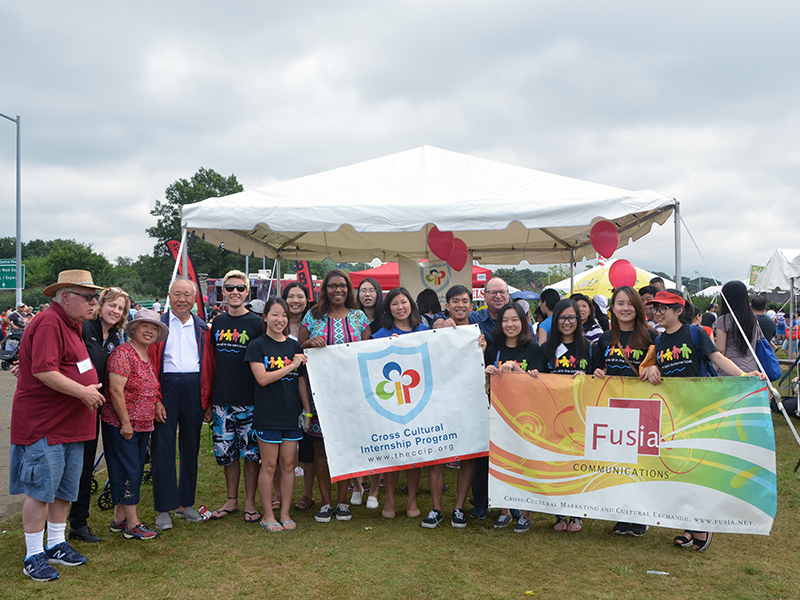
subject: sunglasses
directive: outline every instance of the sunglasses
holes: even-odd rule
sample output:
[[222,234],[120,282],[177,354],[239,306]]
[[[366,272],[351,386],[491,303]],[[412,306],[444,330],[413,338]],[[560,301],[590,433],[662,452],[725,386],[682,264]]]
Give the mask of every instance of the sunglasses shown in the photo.
[[226,284],[224,287],[225,291],[229,292],[229,293],[234,291],[235,290],[241,293],[245,291],[246,291],[247,287],[243,284],[236,284],[238,285],[230,284]]
[[88,302],[96,301],[100,298],[98,293],[81,293],[69,290],[68,289],[67,293],[82,297]]

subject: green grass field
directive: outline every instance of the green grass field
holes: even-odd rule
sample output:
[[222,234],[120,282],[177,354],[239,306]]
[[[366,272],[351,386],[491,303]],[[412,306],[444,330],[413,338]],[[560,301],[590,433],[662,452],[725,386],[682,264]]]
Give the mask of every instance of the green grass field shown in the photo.
[[[578,534],[556,533],[553,516],[535,513],[535,526],[525,535],[492,528],[495,510],[486,521],[470,521],[466,530],[455,530],[448,525],[455,495],[455,470],[445,469],[450,490],[445,494],[445,526],[431,531],[420,527],[421,519],[406,519],[401,495],[396,520],[384,520],[378,511],[355,506],[351,522],[314,523],[313,510],[293,513],[299,529],[270,535],[257,525],[245,525],[241,511],[220,521],[192,524],[174,518],[175,527],[151,542],[128,540],[107,531],[112,511],[102,511],[93,504],[90,526],[106,540],[99,544],[73,543],[89,559],[86,565],[75,568],[59,567],[62,576],[55,582],[35,583],[22,574],[24,539],[19,515],[0,524],[0,599],[193,598],[404,599],[430,598],[639,599],[721,599],[800,598],[800,575],[796,559],[800,556],[800,485],[793,469],[800,452],[782,416],[773,416],[778,452],[778,511],[771,536],[717,535],[708,551],[699,553],[672,545],[676,530],[652,528],[642,539],[610,534],[611,522],[584,520],[584,530]],[[223,471],[216,464],[206,438],[202,451],[198,501],[212,509],[224,503]],[[153,520],[151,485],[143,485],[140,516],[152,526]],[[424,476],[419,502],[423,515],[432,507]],[[666,571],[669,576],[647,575],[647,570]],[[294,500],[300,497],[302,483],[299,478]]]

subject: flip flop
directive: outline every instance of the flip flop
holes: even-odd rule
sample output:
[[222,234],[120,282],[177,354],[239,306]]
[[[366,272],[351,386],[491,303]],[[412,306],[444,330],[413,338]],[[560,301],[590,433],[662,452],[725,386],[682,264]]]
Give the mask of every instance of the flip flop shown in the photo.
[[261,518],[262,518],[261,514],[257,511],[253,512],[245,511],[245,517],[244,519],[245,523],[253,523],[260,522]]
[[262,528],[271,533],[281,532],[285,530],[280,523],[265,523],[258,521]]
[[281,507],[281,501],[278,497],[273,497],[271,501],[271,504],[273,511],[280,511]]
[[292,520],[291,519],[288,521],[281,521],[280,523],[283,528],[284,531],[290,531],[296,529],[296,523]]
[[220,520],[227,516],[238,512],[238,509],[229,510],[227,509],[221,508],[214,511],[210,517],[210,519],[215,520]]

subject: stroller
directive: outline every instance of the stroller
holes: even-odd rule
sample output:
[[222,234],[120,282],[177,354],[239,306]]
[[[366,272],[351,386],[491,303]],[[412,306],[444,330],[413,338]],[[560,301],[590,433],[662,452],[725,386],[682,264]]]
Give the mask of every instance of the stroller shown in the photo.
[[2,370],[6,371],[10,369],[12,364],[18,357],[20,341],[25,330],[19,329],[10,329],[7,336],[0,344],[0,358]]

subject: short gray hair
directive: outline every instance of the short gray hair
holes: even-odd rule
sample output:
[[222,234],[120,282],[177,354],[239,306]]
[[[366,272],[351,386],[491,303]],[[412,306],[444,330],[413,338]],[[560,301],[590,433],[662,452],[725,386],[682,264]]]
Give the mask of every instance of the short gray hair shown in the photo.
[[73,291],[73,287],[65,287],[57,290],[54,297],[53,302],[61,304],[63,299],[63,294]]
[[170,294],[175,284],[180,281],[185,281],[191,284],[195,295],[196,295],[198,290],[197,286],[194,282],[187,278],[183,277],[178,277],[171,282],[168,291]]

